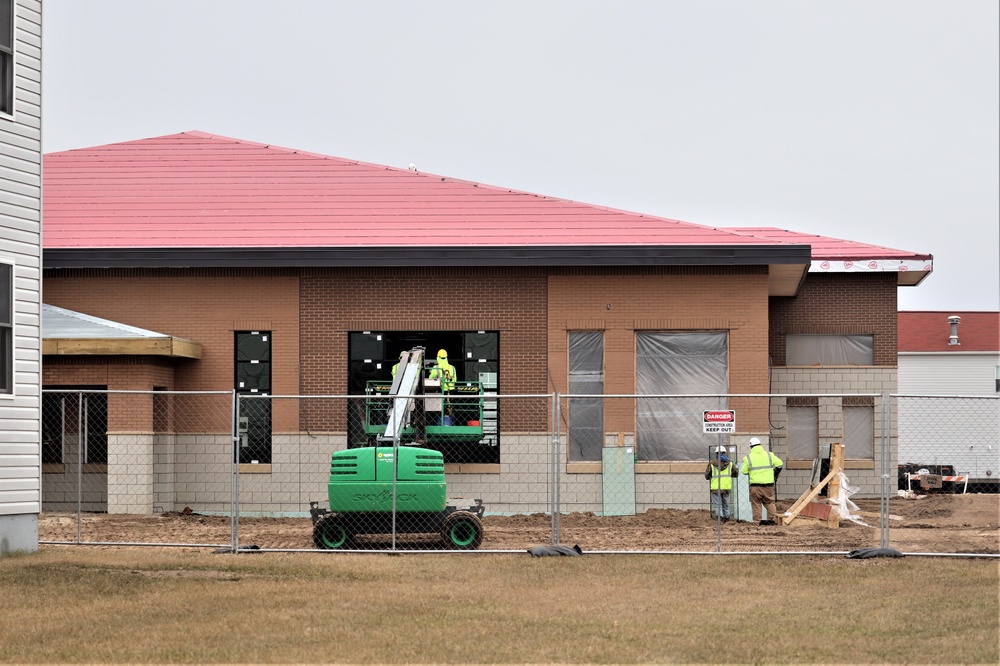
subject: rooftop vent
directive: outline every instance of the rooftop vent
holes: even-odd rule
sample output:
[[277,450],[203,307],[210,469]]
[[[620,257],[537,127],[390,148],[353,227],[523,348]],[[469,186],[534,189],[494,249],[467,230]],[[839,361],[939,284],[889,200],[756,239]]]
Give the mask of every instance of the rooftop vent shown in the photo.
[[958,338],[958,327],[961,317],[957,316],[950,316],[948,319],[951,327],[951,331],[948,342],[949,346],[956,345],[954,346],[960,345]]

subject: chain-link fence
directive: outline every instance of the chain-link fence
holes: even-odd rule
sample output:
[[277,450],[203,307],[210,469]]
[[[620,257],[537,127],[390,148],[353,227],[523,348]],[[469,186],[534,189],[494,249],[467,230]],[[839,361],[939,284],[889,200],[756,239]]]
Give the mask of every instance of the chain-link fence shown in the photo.
[[[52,542],[113,543],[147,543],[177,545],[223,545],[232,543],[234,519],[232,445],[234,395],[230,392],[149,392],[45,389],[42,396],[42,526]],[[213,516],[193,529],[176,529],[165,521],[148,519],[184,512],[195,506],[203,516]]]
[[[842,552],[889,545],[932,552],[1000,552],[996,539],[933,539],[934,530],[908,528],[915,521],[895,514],[920,511],[962,493],[997,491],[987,482],[997,473],[998,399],[892,396],[875,394],[707,395],[494,395],[460,382],[446,394],[395,396],[376,383],[362,396],[269,396],[257,394],[44,390],[41,542],[46,543],[142,543],[278,550],[461,550],[521,551],[538,545],[575,544],[590,552]],[[762,458],[752,458],[752,441],[759,440]],[[918,546],[914,534],[929,537]]]
[[996,396],[923,396],[901,395],[897,397],[899,424],[897,489],[925,493],[1000,492],[1000,438],[997,433],[1000,422],[1000,399]]

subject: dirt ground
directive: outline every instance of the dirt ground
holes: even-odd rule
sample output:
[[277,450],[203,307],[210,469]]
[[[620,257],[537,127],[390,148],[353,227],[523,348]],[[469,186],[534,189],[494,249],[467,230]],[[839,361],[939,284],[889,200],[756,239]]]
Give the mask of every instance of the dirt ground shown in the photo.
[[[720,526],[706,510],[653,509],[641,515],[604,517],[588,513],[577,513],[560,516],[561,544],[578,545],[584,551],[717,551],[753,551],[844,552],[881,545],[879,500],[856,500],[856,516],[868,526],[841,519],[840,527],[833,529],[812,521],[798,521],[786,526],[763,526],[731,522]],[[890,546],[905,553],[951,553],[1000,554],[1000,495],[972,494],[932,494],[919,499],[890,499]],[[38,521],[40,542],[77,542],[103,543],[229,545],[232,529],[230,518],[173,512],[148,516],[83,514],[78,527],[76,514],[43,513]],[[482,550],[521,550],[551,543],[552,517],[542,514],[511,516],[485,516]],[[239,520],[239,547],[255,546],[264,549],[313,549],[311,520],[307,518],[243,518]],[[399,535],[396,548],[432,549],[442,547],[435,535]],[[358,536],[358,547],[369,549],[391,548],[391,537],[387,536]],[[779,514],[792,505],[792,500],[778,503]]]

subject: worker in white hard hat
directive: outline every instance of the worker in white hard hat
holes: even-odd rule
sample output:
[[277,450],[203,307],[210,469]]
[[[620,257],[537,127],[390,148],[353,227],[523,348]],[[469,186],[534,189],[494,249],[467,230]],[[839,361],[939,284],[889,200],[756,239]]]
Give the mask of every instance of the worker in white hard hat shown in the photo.
[[[753,521],[761,525],[775,525],[777,513],[775,502],[774,484],[783,469],[783,461],[771,452],[764,449],[762,442],[758,437],[750,437],[750,451],[743,460],[740,472],[748,476],[749,490]],[[762,519],[762,508],[767,510],[767,519]]]
[[[392,366],[391,371],[391,375],[394,380],[396,376],[399,363],[397,360],[397,363]],[[405,351],[401,351],[399,355],[399,360],[403,360],[402,359],[406,353]]]
[[710,481],[710,497],[712,510],[718,520],[724,523],[729,521],[731,517],[730,504],[729,500],[732,487],[732,479],[737,476],[739,472],[728,456],[726,446],[719,446],[712,452],[705,474],[705,479]]

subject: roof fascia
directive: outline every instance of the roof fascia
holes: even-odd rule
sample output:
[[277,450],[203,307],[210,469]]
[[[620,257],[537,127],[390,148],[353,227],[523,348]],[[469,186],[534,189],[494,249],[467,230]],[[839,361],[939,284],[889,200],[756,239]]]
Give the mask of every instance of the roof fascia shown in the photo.
[[301,267],[355,267],[366,266],[403,267],[426,266],[431,256],[435,265],[464,266],[624,266],[647,265],[753,265],[794,264],[808,267],[811,259],[809,245],[778,245],[542,246],[507,247],[485,246],[453,246],[278,248],[84,248],[43,250],[43,267],[47,269],[88,268]]

